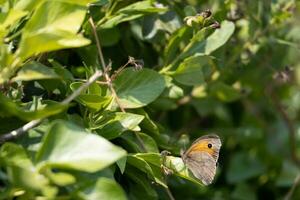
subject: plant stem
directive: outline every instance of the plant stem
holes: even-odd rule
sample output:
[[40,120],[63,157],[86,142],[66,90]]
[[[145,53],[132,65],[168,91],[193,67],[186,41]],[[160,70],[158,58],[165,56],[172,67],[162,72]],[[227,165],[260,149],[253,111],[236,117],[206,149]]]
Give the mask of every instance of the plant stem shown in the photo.
[[100,42],[99,37],[97,33],[95,25],[93,20],[91,16],[89,19],[89,22],[92,28],[95,39],[98,52],[98,55],[103,69],[104,77],[112,94],[115,99],[115,100],[119,107],[122,112],[125,112],[125,110],[121,104],[121,103],[114,88],[113,89],[112,81],[109,75],[108,76],[108,71],[105,62],[104,57],[102,51]]
[[167,188],[165,189],[170,199],[171,200],[175,200],[175,199],[169,188]]
[[290,200],[293,194],[295,189],[298,185],[300,182],[300,174],[298,174],[294,181],[294,183],[284,198],[284,200]]
[[267,91],[270,95],[272,101],[277,111],[278,111],[287,127],[289,135],[290,145],[290,149],[291,157],[294,163],[300,166],[300,161],[297,156],[296,149],[296,131],[294,124],[290,118],[281,104],[279,99],[275,92],[273,90],[272,86],[267,87]]

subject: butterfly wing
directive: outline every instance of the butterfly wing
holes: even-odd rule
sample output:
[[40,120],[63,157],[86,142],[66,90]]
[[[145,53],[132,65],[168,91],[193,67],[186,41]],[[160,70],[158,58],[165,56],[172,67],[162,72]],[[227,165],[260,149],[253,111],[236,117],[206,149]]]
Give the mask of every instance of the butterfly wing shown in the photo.
[[209,134],[211,135],[206,135],[199,138],[194,142],[191,146],[182,156],[183,161],[196,178],[200,179],[203,183],[203,184],[207,185],[211,183],[215,175],[216,171],[216,165],[219,155],[219,151],[221,147],[221,142],[219,136],[218,136],[214,134]]
[[213,180],[216,173],[216,162],[214,158],[208,153],[204,152],[191,152],[184,160],[185,163],[188,168],[193,174],[196,178],[200,179],[204,185],[208,185],[212,183]]

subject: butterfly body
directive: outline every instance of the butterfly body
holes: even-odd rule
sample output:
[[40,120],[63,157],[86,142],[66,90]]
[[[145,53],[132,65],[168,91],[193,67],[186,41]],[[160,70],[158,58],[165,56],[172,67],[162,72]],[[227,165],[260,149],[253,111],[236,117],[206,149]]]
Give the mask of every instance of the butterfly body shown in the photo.
[[211,184],[215,175],[216,171],[216,166],[218,159],[219,155],[219,151],[221,147],[221,141],[218,135],[214,134],[210,134],[201,137],[196,140],[187,151],[183,153],[182,158],[184,162],[188,169],[192,172],[195,177],[201,180],[204,185],[206,185]]

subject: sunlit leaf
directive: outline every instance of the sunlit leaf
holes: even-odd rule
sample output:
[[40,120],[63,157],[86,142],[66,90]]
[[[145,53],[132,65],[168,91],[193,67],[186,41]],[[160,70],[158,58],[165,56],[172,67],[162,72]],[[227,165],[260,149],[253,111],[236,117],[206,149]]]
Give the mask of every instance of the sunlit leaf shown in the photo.
[[30,110],[23,108],[0,93],[0,106],[1,110],[0,112],[0,116],[15,116],[26,121],[30,121],[30,120],[43,118],[60,113],[64,111],[65,111],[68,106],[68,105],[61,104],[57,102],[51,101],[45,101],[41,109],[34,110]]
[[16,77],[13,78],[13,81],[27,81],[45,79],[56,79],[60,78],[55,72],[54,70],[40,63],[36,62],[32,62],[23,66],[18,72],[16,76]]
[[[41,4],[27,23],[23,30],[22,39],[18,50],[18,54],[23,60],[33,55],[40,53],[66,48],[77,47],[87,45],[90,41],[86,39],[77,33],[84,19],[86,10],[85,11],[85,7],[75,4],[65,2],[61,1],[46,1]],[[48,12],[48,10],[52,10],[53,12]]]
[[165,84],[163,76],[154,71],[150,69],[145,68],[140,70],[136,70],[133,68],[127,68],[118,76],[114,82],[115,89],[120,101],[121,105],[125,108],[137,108],[142,107],[147,105],[156,99],[160,95],[164,88]]
[[106,178],[102,177],[104,178],[99,178],[95,184],[91,186],[84,188],[82,192],[80,192],[79,196],[85,199],[93,200],[100,199],[122,200],[126,200],[127,199],[125,194],[123,190],[117,182],[113,180]]
[[154,6],[150,0],[143,0],[145,1],[140,1],[129,5],[117,11],[115,15],[111,16],[105,23],[101,24],[99,24],[101,29],[102,28],[111,28],[119,24],[120,23],[142,17],[144,15],[152,13],[164,12],[167,11],[167,8],[163,7]]
[[205,65],[209,65],[209,57],[205,56],[193,56],[184,60],[179,66],[173,74],[174,79],[180,83],[182,84],[189,85],[196,85],[203,84],[205,80],[204,78],[203,69]]
[[36,159],[40,168],[51,167],[55,167],[65,169],[69,169],[80,170],[90,172],[94,172],[102,169],[112,164],[122,157],[126,155],[126,153],[123,149],[112,144],[108,141],[100,136],[88,132],[80,127],[68,122],[62,121],[55,121],[44,139],[41,147],[37,154]]
[[97,121],[91,125],[91,129],[96,129],[99,134],[104,137],[108,139],[112,139],[117,137],[127,130],[136,131],[140,131],[140,128],[138,127],[139,123],[145,118],[141,115],[134,114],[130,113],[116,112],[114,113],[108,114],[101,117],[97,123]]

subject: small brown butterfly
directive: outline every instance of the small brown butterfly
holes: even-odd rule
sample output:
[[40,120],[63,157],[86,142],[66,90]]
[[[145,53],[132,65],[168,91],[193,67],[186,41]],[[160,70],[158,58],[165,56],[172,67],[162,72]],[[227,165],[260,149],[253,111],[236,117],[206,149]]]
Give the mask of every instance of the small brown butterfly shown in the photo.
[[216,167],[219,155],[219,151],[221,147],[221,141],[218,135],[214,134],[210,134],[201,137],[194,141],[189,149],[183,153],[182,158],[184,162],[188,169],[192,172],[195,177],[201,180],[204,185],[208,185],[212,183],[213,180],[216,173]]

